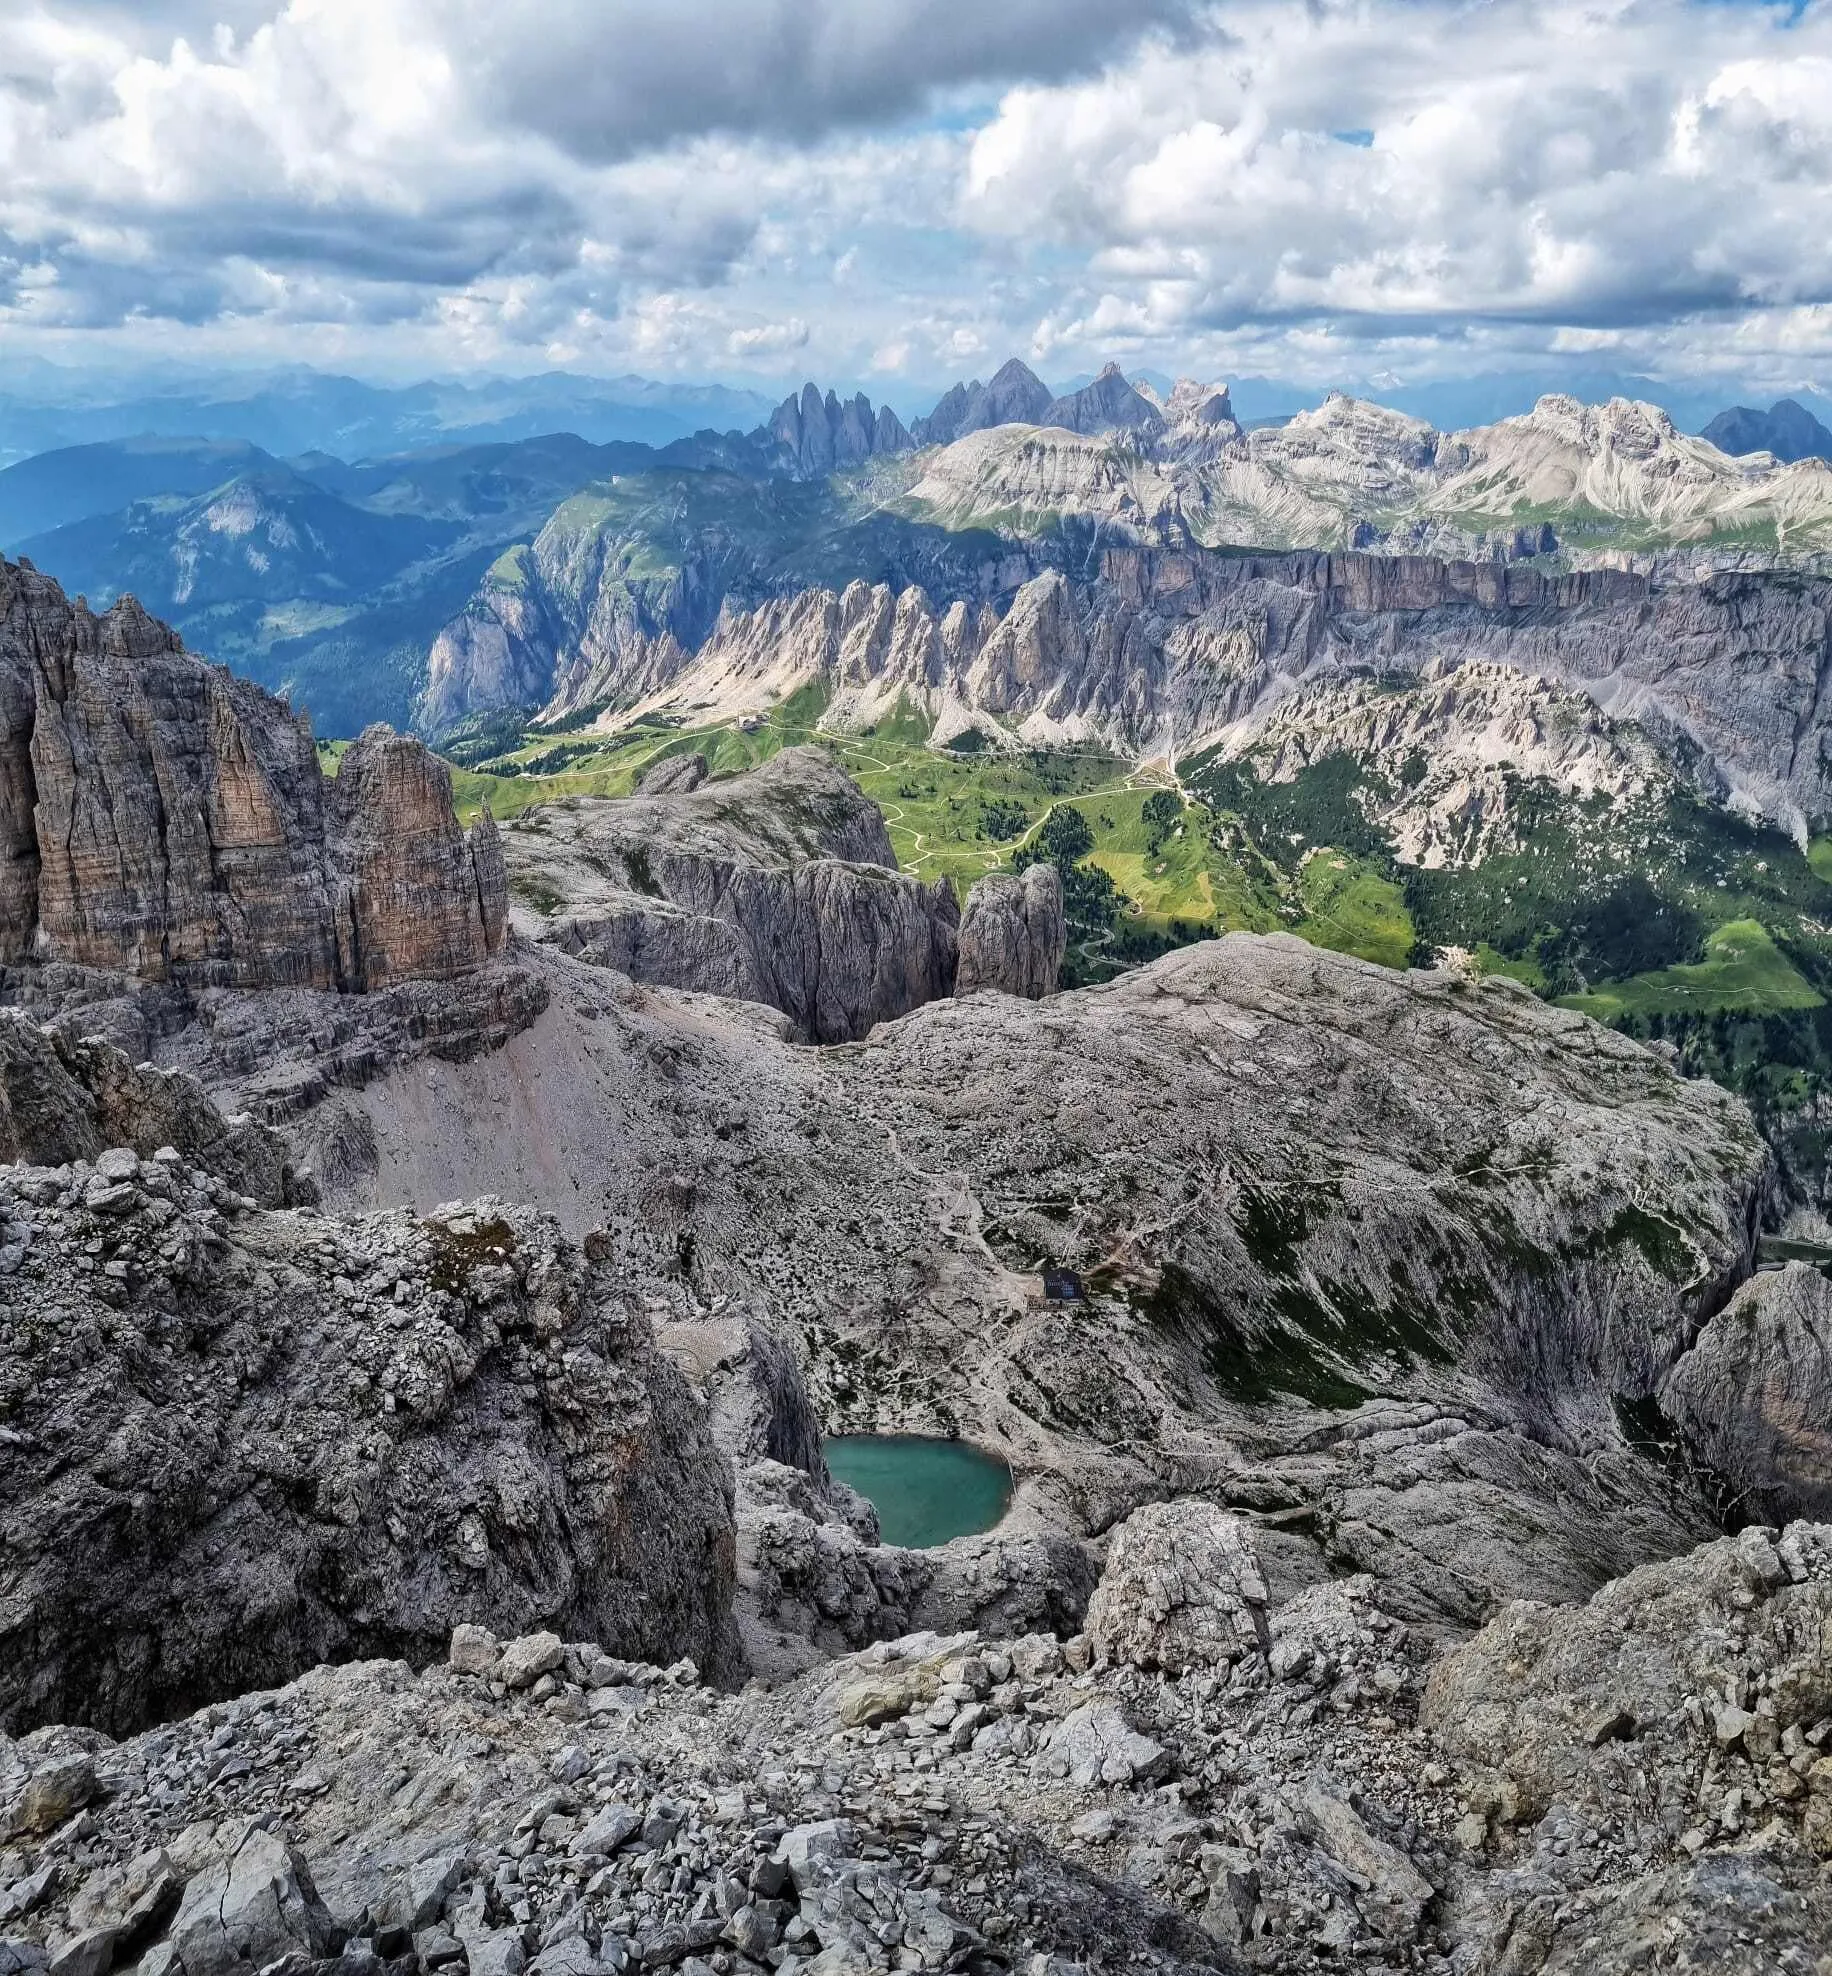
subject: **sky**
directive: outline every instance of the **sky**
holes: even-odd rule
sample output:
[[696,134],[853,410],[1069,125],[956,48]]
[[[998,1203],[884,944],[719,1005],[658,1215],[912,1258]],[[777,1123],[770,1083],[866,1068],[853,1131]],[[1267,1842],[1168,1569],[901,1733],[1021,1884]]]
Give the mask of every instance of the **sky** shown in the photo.
[[0,0],[0,389],[7,360],[315,365],[375,375],[553,368],[769,384],[811,376],[902,403],[1019,354],[1054,381],[1103,363],[1212,378],[1255,374],[1370,390],[1494,372],[1618,372],[1700,380],[1749,396],[1832,386],[1832,0],[1777,6],[1661,0],[1308,0],[502,0]]

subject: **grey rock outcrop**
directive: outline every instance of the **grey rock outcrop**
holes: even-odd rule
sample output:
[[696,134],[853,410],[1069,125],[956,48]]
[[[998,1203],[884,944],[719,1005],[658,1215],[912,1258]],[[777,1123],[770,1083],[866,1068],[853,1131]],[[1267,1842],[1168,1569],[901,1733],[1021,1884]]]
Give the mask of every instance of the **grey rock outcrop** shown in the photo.
[[649,796],[690,793],[706,781],[709,771],[707,759],[701,752],[666,756],[643,773],[636,786],[635,794]]
[[288,1956],[324,1960],[334,1950],[333,1925],[303,1859],[279,1838],[256,1827],[247,1832],[230,1857],[202,1872],[187,1886],[171,1930],[171,1976],[233,1976],[236,1971],[264,1968]]
[[[465,1960],[478,1976],[682,1965],[722,1957],[745,1976],[792,1946],[819,1972],[883,1967],[886,1931],[926,1966],[1067,1976],[1149,1955],[1165,1976],[1264,1969],[1302,1976],[1353,1966],[1627,1976],[1661,1965],[1742,1976],[1817,1976],[1832,1915],[1825,1876],[1824,1683],[1812,1670],[1832,1585],[1832,1532],[1803,1525],[1710,1546],[1569,1612],[1504,1616],[1448,1660],[1371,1608],[1332,1660],[1276,1669],[1253,1657],[1172,1679],[1087,1659],[1085,1642],[1029,1633],[924,1630],[812,1668],[771,1691],[710,1692],[690,1669],[619,1661],[592,1640],[455,1638],[449,1661],[335,1666],[114,1744],[53,1728],[0,1751],[0,1802],[22,1778],[75,1762],[92,1772],[82,1840],[36,1828],[0,1859],[0,1903],[15,1902],[5,1967],[20,1976],[111,1926],[132,1890],[163,1888],[147,1970],[247,1970],[320,1958],[346,1934],[345,1967],[401,1961],[417,1976]],[[1520,1737],[1569,1750],[1563,1797],[1545,1809],[1510,1769]],[[1453,1686],[1475,1715],[1437,1727],[1437,1709]],[[1722,1693],[1746,1681],[1754,1704],[1732,1723]]]
[[761,768],[728,780],[617,800],[571,799],[523,814],[503,834],[523,932],[643,982],[763,1003],[782,1011],[815,1041],[846,1040],[953,990],[959,905],[945,880],[928,885],[899,873],[881,813],[822,750],[798,747],[784,751]]
[[1053,865],[1035,864],[1018,877],[995,873],[974,883],[960,922],[955,994],[992,990],[1035,1000],[1056,989],[1067,944],[1067,925],[1061,877]]
[[1811,1267],[1799,1263],[1753,1278],[1711,1322],[1660,1383],[1659,1407],[1680,1434],[1689,1452],[1727,1491],[1726,1509],[1764,1522],[1783,1523],[1798,1517],[1832,1519],[1832,1283]]
[[192,1077],[131,1062],[122,1052],[94,1038],[74,1042],[58,1031],[40,1028],[19,1012],[0,1008],[0,1164],[19,1162],[46,1168],[97,1159],[110,1149],[125,1149],[147,1161],[167,1149],[269,1207],[302,1199],[302,1182],[291,1166],[288,1143],[278,1132],[244,1115],[227,1121]]
[[464,838],[452,813],[449,774],[417,744],[374,729],[346,757],[353,776],[327,791],[307,724],[262,690],[187,655],[174,635],[125,598],[100,619],[28,566],[0,563],[0,963],[75,964],[149,981],[209,986],[368,989],[402,977],[446,978],[474,970],[500,948],[504,931],[500,858],[487,828]]
[[192,1167],[106,1156],[98,1167],[0,1168],[0,1218],[22,1251],[0,1304],[0,1417],[7,1422],[0,1519],[10,1578],[0,1630],[0,1721],[10,1731],[61,1719],[119,1730],[333,1660],[380,1652],[432,1658],[460,1619],[518,1632],[546,1620],[648,1659],[692,1658],[715,1672],[736,1664],[730,1609],[733,1539],[728,1477],[679,1376],[654,1350],[647,1324],[609,1271],[538,1216],[493,1205],[347,1222],[252,1209]]
[[1182,1499],[1139,1508],[1112,1534],[1105,1567],[1088,1609],[1086,1631],[1093,1649],[1110,1660],[1177,1674],[1201,1667],[1225,1666],[1244,1655],[1269,1653],[1271,1642],[1266,1612],[1270,1595],[1248,1520],[1199,1499]]
[[[1807,1844],[1832,1858],[1832,1772],[1815,1772],[1832,1695],[1824,1632],[1832,1620],[1832,1526],[1794,1523],[1783,1532],[1758,1528],[1611,1582],[1582,1605],[1554,1609],[1530,1600],[1510,1604],[1479,1636],[1433,1668],[1420,1716],[1445,1747],[1507,1787],[1507,1822],[1537,1821],[1555,1803],[1611,1818],[1668,1844],[1702,1818],[1716,1828],[1728,1791],[1739,1790],[1739,1804],[1803,1823]],[[1644,1766],[1638,1748],[1651,1740],[1658,1760]]]

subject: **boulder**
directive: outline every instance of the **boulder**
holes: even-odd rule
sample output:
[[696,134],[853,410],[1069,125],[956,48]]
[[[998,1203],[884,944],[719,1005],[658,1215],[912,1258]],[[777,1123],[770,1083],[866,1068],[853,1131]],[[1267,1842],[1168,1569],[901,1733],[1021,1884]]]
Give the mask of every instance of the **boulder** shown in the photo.
[[277,1835],[256,1827],[249,1829],[228,1859],[198,1875],[187,1887],[170,1933],[174,1969],[186,1976],[225,1976],[264,1968],[290,1955],[316,1960],[331,1953],[333,1927],[304,1860]]
[[1321,1771],[1308,1780],[1297,1799],[1304,1828],[1329,1855],[1358,1879],[1357,1908],[1374,1933],[1392,1943],[1412,1942],[1435,1891],[1401,1850],[1371,1832],[1337,1780]]
[[1246,1519],[1198,1498],[1146,1505],[1124,1521],[1111,1537],[1105,1569],[1089,1603],[1085,1630],[1093,1650],[1108,1660],[1179,1674],[1192,1668],[1227,1664],[1245,1655],[1263,1656],[1271,1647],[1267,1618],[1268,1588],[1254,1544],[1252,1526]]
[[1162,1782],[1173,1766],[1169,1750],[1136,1730],[1116,1703],[1096,1699],[1077,1708],[1051,1730],[1037,1762],[1046,1773],[1067,1777],[1070,1783],[1084,1787]]
[[37,1838],[51,1832],[92,1800],[98,1784],[92,1759],[85,1754],[60,1755],[32,1770],[0,1814],[0,1833]]
[[564,1660],[564,1646],[558,1636],[550,1632],[539,1632],[510,1642],[503,1648],[498,1671],[506,1686],[513,1690],[527,1688],[542,1676],[558,1669]]

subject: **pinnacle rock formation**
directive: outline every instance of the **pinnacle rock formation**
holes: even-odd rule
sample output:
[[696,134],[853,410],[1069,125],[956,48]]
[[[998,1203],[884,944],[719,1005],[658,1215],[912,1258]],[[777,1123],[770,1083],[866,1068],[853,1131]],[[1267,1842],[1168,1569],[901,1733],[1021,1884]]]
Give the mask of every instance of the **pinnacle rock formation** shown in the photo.
[[501,947],[505,933],[504,873],[492,826],[463,836],[452,809],[449,773],[418,744],[375,729],[349,751],[350,780],[326,787],[308,725],[263,690],[188,655],[174,635],[125,598],[99,619],[27,565],[0,565],[0,963],[68,963],[146,980],[229,987],[375,988],[408,977],[448,978],[475,970]]
[[811,479],[861,464],[865,460],[909,450],[913,440],[890,406],[875,409],[862,393],[843,403],[831,390],[823,395],[811,381],[798,397],[790,396],[775,412],[763,430],[794,476]]
[[964,995],[983,990],[994,990],[1035,1000],[1055,990],[1066,950],[1067,930],[1062,880],[1054,865],[1035,864],[1019,877],[993,873],[975,883],[969,895],[960,924],[955,994]]
[[404,979],[449,979],[469,972],[504,944],[508,895],[500,839],[487,809],[468,837],[456,823],[449,770],[418,741],[372,726],[346,753],[328,793],[329,826],[337,864],[339,977],[373,990]]

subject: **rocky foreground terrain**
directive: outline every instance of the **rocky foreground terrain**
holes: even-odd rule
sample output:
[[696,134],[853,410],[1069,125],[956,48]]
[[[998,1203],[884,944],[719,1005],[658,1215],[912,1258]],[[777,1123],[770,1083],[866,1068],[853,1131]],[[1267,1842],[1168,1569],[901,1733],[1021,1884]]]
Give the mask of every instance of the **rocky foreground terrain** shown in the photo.
[[[784,1009],[487,931],[492,831],[459,835],[447,786],[410,744],[367,736],[329,787],[285,711],[183,657],[130,610],[88,620],[19,575],[10,608],[35,614],[0,675],[33,681],[31,746],[8,756],[4,813],[37,823],[59,758],[73,814],[108,816],[116,790],[180,790],[208,828],[293,762],[302,805],[264,811],[282,835],[199,890],[166,831],[164,909],[193,901],[326,900],[329,973],[267,976],[228,906],[201,945],[124,938],[112,903],[95,949],[32,935],[0,978],[0,1503],[0,1976],[374,1976],[875,1971],[1416,1970],[1451,1976],[1832,1970],[1832,1294],[1812,1270],[1752,1273],[1773,1169],[1738,1100],[1508,981],[1380,969],[1282,937],[1208,941],[1099,988],[1032,999],[1056,898],[1035,874],[977,892],[956,928],[956,991],[826,1047]],[[964,1434],[1010,1461],[1016,1496],[995,1529],[926,1551],[883,1544],[874,1511],[828,1474],[822,1434],[866,1427]],[[787,827],[796,761],[771,813],[706,821],[724,786],[650,787],[634,834],[580,812],[555,868],[660,912],[632,860],[718,822],[718,858]],[[845,792],[812,786],[786,874],[813,848],[872,858]],[[89,831],[77,897],[128,899],[131,850]],[[95,711],[73,727],[42,663],[46,612]],[[340,973],[336,927],[370,927]]]

